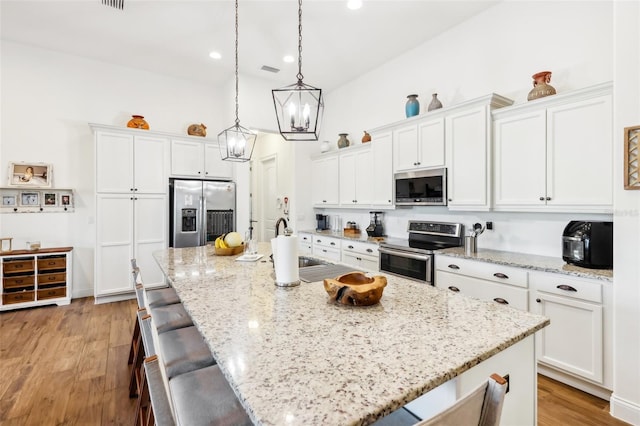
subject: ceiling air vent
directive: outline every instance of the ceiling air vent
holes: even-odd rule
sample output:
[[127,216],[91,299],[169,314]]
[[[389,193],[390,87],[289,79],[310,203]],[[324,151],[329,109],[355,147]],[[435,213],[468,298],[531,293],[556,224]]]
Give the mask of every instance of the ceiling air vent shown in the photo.
[[123,10],[124,2],[124,0],[102,0],[102,4],[105,5],[113,7],[118,9]]
[[261,68],[261,70],[262,70],[273,73],[277,73],[281,70],[280,69],[273,67],[265,65],[264,64]]

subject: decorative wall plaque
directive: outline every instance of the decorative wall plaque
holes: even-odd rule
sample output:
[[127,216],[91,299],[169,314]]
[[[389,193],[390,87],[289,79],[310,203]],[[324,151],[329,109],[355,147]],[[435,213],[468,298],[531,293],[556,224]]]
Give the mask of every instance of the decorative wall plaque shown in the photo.
[[624,188],[631,190],[640,190],[640,174],[639,170],[640,156],[640,126],[636,126],[632,127],[628,127],[624,129],[625,138],[624,155]]

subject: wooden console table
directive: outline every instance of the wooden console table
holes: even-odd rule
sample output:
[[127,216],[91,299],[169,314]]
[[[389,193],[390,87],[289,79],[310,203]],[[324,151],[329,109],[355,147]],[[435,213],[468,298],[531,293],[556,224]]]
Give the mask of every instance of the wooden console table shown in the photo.
[[0,253],[0,277],[2,284],[0,306],[0,311],[51,304],[66,305],[70,303],[72,292],[72,253],[73,247],[55,247],[36,250],[14,250]]

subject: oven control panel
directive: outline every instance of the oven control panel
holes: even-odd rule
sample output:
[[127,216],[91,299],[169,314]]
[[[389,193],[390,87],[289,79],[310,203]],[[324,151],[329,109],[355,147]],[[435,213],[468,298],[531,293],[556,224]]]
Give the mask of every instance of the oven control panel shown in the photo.
[[462,225],[458,223],[439,223],[435,222],[413,221],[409,221],[407,231],[411,233],[418,233],[447,236],[458,237],[462,235]]

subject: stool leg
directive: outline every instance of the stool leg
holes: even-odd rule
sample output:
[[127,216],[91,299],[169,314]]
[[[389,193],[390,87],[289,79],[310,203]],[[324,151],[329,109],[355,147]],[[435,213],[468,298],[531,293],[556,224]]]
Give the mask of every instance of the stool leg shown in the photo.
[[142,342],[142,336],[138,335],[138,341],[134,355],[132,365],[130,381],[129,393],[130,399],[140,395],[141,385],[142,381],[144,378],[144,372],[142,368],[144,357],[144,348]]
[[128,361],[129,366],[133,362],[135,354],[137,347],[140,343],[140,326],[136,315],[136,318],[134,328],[132,335],[132,338],[130,350]]
[[136,404],[135,419],[134,426],[144,426],[153,425],[153,423],[149,423],[149,417],[151,408],[151,404],[149,392],[145,374],[143,372],[141,379],[141,387],[140,394]]

